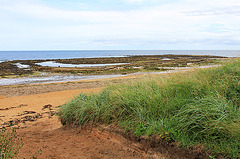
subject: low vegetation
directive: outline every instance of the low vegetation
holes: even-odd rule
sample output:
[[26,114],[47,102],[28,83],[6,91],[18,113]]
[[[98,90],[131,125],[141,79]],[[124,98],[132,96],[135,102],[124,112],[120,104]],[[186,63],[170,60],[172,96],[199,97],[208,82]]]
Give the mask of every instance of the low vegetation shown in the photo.
[[156,135],[169,142],[176,142],[183,147],[188,148],[196,146],[206,151],[210,152],[212,159],[219,154],[228,158],[240,158],[240,88],[240,60],[234,60],[220,67],[201,70],[197,70],[191,73],[177,74],[170,77],[147,78],[140,81],[134,81],[110,86],[97,94],[81,94],[77,97],[60,108],[59,115],[63,124],[70,124],[81,125],[89,123],[112,124],[116,124],[137,136],[149,136]]
[[[18,155],[19,152],[23,145],[23,143],[21,139],[19,138],[18,137],[15,129],[13,128],[7,128],[9,129],[2,128],[4,129],[0,129],[0,159],[8,159],[19,158]],[[27,158],[31,159],[35,159],[40,155],[41,151],[41,149],[39,149],[35,154]]]
[[22,146],[22,142],[21,140],[17,138],[16,133],[17,132],[13,129],[1,129],[0,132],[0,157],[1,159],[16,158],[17,156],[17,154]]

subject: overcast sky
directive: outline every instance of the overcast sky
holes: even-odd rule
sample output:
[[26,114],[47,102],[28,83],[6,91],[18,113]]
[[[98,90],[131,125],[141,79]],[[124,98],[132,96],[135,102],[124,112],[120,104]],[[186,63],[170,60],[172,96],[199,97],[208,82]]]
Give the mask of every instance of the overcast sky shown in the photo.
[[0,50],[80,50],[84,49],[93,50],[99,49],[108,50],[135,50],[140,49],[153,50],[157,49],[164,50],[208,49],[213,50],[231,49],[240,50],[240,0],[0,0]]

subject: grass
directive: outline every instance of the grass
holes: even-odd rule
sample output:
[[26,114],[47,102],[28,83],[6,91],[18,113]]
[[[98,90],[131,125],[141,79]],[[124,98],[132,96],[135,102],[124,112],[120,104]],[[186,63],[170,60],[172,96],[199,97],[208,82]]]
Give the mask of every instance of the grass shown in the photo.
[[[9,129],[2,128],[4,129],[0,129],[0,159],[8,159],[19,158],[18,155],[19,152],[23,145],[23,144],[22,140],[17,137],[17,134],[15,128],[7,128]],[[37,149],[39,150],[33,155],[27,158],[32,159],[36,159],[41,153],[41,149]]]
[[1,129],[0,132],[0,157],[1,159],[16,158],[18,153],[22,146],[23,145],[21,140],[17,138],[16,133],[17,132],[13,129],[7,129],[9,130],[4,129]]
[[157,135],[168,141],[173,141],[187,148],[195,146],[201,147],[205,150],[211,152],[211,157],[220,154],[226,157],[235,158],[240,158],[240,98],[240,60],[233,60],[220,67],[201,70],[197,70],[187,74],[177,74],[167,78],[149,78],[139,81],[134,81],[110,86],[99,93],[90,95],[82,94],[64,105],[60,107],[59,115],[63,124],[71,124],[82,125],[86,123],[115,124],[120,126],[138,136],[144,135],[145,136]]

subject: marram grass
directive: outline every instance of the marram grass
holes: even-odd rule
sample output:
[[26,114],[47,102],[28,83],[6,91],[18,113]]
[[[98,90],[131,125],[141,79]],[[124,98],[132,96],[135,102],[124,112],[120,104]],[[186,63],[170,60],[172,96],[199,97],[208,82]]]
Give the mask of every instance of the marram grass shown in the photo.
[[143,135],[148,136],[153,135],[157,135],[161,136],[167,140],[175,141],[184,146],[200,145],[215,154],[221,154],[233,158],[240,158],[240,73],[240,60],[234,60],[220,67],[201,70],[197,70],[191,73],[177,74],[167,78],[156,77],[154,78],[147,78],[140,81],[134,81],[110,86],[99,93],[90,95],[82,94],[64,105],[60,107],[59,115],[63,124],[74,124],[81,125],[85,123],[100,123],[109,124],[114,123],[137,135]]

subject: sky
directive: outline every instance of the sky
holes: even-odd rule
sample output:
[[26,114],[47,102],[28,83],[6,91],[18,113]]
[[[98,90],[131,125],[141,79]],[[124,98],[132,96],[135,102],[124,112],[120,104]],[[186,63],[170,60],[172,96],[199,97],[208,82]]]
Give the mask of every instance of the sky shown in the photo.
[[240,0],[66,0],[0,0],[0,51],[31,50],[240,50]]

